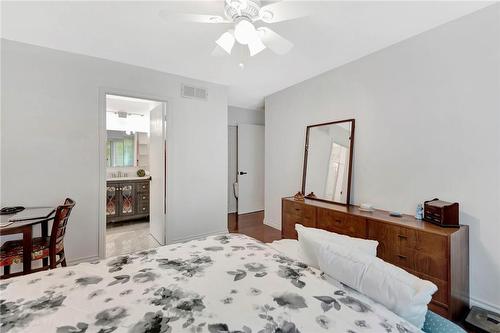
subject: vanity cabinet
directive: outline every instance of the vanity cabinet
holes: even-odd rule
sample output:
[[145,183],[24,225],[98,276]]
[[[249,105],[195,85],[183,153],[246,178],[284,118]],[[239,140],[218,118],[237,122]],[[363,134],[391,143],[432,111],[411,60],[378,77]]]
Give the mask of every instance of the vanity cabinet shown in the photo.
[[359,238],[378,240],[377,256],[385,261],[395,265],[423,279],[433,282],[438,288],[429,305],[431,310],[449,319],[458,321],[463,319],[469,308],[469,229],[466,224],[456,228],[443,228],[424,221],[418,221],[413,216],[391,217],[387,211],[377,210],[370,212],[364,212],[355,206],[346,206],[312,200],[297,201],[292,198],[282,198],[282,238],[297,238],[295,227],[296,222],[308,227],[313,227]]
[[115,180],[107,180],[106,201],[106,213],[107,223],[110,223],[143,218],[149,216],[149,179],[132,179],[122,180],[119,179]]

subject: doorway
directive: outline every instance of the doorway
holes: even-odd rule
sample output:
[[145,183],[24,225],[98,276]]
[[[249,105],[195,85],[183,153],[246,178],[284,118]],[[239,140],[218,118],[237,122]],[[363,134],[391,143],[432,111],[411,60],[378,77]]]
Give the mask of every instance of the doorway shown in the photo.
[[264,210],[264,144],[265,139],[264,126],[260,125],[240,124],[237,126],[228,126],[228,154],[229,158],[228,165],[228,190],[229,194],[228,198],[228,213],[236,213],[239,215],[257,212]]
[[108,257],[122,255],[157,247],[166,244],[166,112],[167,105],[165,101],[121,94],[106,93],[103,97],[104,123],[100,132],[104,134],[101,139],[102,150],[101,177],[105,195],[101,203],[105,207],[100,217],[100,242],[99,251],[100,257]]

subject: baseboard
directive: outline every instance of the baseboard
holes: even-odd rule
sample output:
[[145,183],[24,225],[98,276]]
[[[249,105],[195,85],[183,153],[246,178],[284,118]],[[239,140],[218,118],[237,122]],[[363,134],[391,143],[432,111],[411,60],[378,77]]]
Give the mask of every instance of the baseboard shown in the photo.
[[79,264],[79,263],[96,261],[101,259],[96,255],[97,256],[92,256],[79,258],[71,260],[68,260],[68,266],[71,266]]
[[500,314],[500,306],[484,301],[477,299],[471,297],[470,300],[471,306],[475,306],[488,310],[495,312]]
[[263,223],[266,225],[276,229],[281,230],[281,225],[275,223],[271,220],[265,217]]
[[195,235],[187,237],[174,239],[175,240],[168,240],[167,238],[167,245],[168,245],[181,242],[185,242],[201,238],[211,236],[219,235],[228,233],[228,230],[226,229],[224,230],[211,232],[200,234]]
[[256,210],[258,211],[254,211],[242,213],[238,213],[238,216],[242,216],[255,214],[257,213],[264,212],[264,210]]

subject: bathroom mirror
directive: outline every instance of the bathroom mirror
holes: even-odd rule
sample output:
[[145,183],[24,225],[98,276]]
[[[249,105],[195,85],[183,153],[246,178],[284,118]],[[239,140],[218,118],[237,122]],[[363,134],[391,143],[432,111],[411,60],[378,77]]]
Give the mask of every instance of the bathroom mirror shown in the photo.
[[307,126],[306,133],[302,187],[302,192],[307,198],[324,201],[332,202],[345,205],[349,205],[350,199],[353,148],[355,123],[353,119],[338,121]]
[[107,130],[107,134],[106,153],[107,167],[129,167],[135,165],[135,138],[134,134],[128,134],[124,131]]

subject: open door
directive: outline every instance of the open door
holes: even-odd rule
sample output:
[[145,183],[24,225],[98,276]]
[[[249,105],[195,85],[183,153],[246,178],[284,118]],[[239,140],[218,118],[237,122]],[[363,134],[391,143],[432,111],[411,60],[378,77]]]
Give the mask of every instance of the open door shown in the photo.
[[265,135],[264,126],[258,125],[248,125],[238,125],[238,214],[242,214],[264,210],[264,149]]
[[151,175],[150,194],[150,234],[157,240],[160,245],[165,245],[166,241],[166,107],[165,103],[162,103],[150,111],[150,171]]

